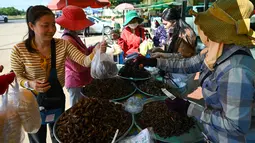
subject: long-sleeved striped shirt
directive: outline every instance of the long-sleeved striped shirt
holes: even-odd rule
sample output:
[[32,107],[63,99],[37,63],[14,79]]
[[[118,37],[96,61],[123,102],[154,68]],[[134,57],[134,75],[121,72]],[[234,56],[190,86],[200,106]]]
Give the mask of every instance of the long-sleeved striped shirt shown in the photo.
[[[202,92],[205,102],[205,108],[194,103],[191,103],[188,109],[187,114],[190,116],[195,116],[199,121],[203,123],[205,133],[211,142],[234,143],[240,143],[247,142],[245,143],[255,142],[255,115],[254,113],[255,109],[254,105],[255,99],[255,62],[253,58],[245,55],[238,55],[230,56],[238,50],[245,50],[250,53],[249,49],[232,45],[225,45],[224,48],[223,54],[217,61],[218,66],[215,69],[204,81],[202,85]],[[171,72],[180,73],[191,73],[200,72],[199,80],[203,79],[210,70],[205,65],[203,61],[204,57],[198,55],[191,58],[185,59],[173,60],[157,59],[157,66],[161,69]]]
[[[11,53],[11,68],[15,73],[20,83],[23,81],[28,80],[47,80],[46,73],[46,71],[41,68],[41,58],[39,54],[40,53],[30,53],[25,46],[25,45],[24,41],[14,46]],[[67,41],[60,39],[55,39],[56,47],[56,67],[58,79],[63,88],[65,81],[65,62],[67,57],[83,66],[89,67],[91,63],[91,59],[93,58],[93,54],[92,53],[89,57],[80,52],[77,48]],[[50,68],[51,66],[51,62],[49,62]]]

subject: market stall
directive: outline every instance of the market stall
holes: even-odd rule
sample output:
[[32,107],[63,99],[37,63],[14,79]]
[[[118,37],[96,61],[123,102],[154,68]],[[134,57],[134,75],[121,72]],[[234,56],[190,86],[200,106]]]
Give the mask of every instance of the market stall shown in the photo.
[[102,142],[112,142],[117,129],[118,130],[118,134],[115,140],[117,142],[124,142],[125,139],[130,139],[130,136],[134,136],[144,129],[151,127],[154,133],[151,137],[157,142],[196,142],[203,139],[202,133],[202,127],[195,119],[185,116],[173,111],[169,111],[164,101],[168,97],[167,93],[171,93],[175,96],[180,97],[177,91],[160,81],[154,73],[143,68],[136,69],[128,62],[119,68],[118,76],[112,78],[102,79],[94,79],[91,84],[84,87],[82,93],[85,98],[66,111],[57,121],[54,128],[54,136],[61,142],[87,142],[91,141]]

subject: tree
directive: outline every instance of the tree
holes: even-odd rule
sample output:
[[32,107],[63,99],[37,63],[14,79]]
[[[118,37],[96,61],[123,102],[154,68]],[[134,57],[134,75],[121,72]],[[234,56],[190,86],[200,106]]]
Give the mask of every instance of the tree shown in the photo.
[[111,6],[112,7],[114,7],[118,5],[119,4],[118,0],[110,0]]
[[5,15],[9,15],[13,16],[17,15],[21,15],[25,14],[25,11],[24,10],[20,11],[21,10],[16,9],[13,7],[2,7],[4,8],[0,8],[0,14]]

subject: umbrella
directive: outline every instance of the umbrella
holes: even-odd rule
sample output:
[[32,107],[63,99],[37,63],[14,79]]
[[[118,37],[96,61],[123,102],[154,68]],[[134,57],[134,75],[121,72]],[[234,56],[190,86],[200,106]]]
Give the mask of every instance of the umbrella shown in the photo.
[[114,8],[117,10],[123,10],[130,9],[134,9],[134,6],[132,4],[126,3],[122,3],[118,5]]
[[110,6],[110,2],[107,0],[53,0],[48,4],[48,8],[52,9],[53,10],[59,10],[63,9],[68,3],[68,5],[72,5],[80,7],[85,8],[89,6],[92,8],[100,8],[106,6]]

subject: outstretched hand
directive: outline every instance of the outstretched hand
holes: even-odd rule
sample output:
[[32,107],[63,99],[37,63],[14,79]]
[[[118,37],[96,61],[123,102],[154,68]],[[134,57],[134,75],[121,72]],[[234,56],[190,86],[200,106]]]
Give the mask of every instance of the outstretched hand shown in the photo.
[[138,56],[134,61],[136,66],[139,67],[143,66],[142,67],[148,66],[153,67],[157,66],[157,59],[153,58],[147,58],[143,56]]
[[101,53],[105,53],[106,51],[107,46],[107,42],[105,40],[103,41],[98,43],[93,50],[93,51],[95,54],[98,49],[99,51],[100,49]]

